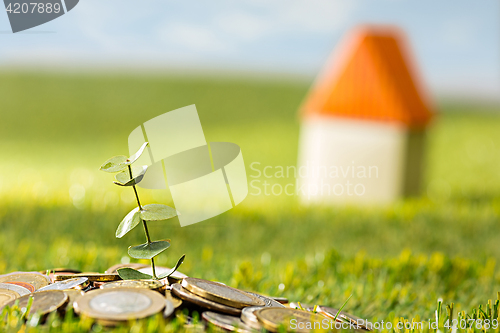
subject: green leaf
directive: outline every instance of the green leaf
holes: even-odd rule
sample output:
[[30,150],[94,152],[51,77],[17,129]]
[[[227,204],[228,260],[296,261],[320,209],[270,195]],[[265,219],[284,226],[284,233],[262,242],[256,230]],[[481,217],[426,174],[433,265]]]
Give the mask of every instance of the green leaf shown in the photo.
[[124,280],[129,280],[146,279],[150,279],[154,278],[151,275],[145,274],[134,269],[130,268],[126,267],[128,268],[121,268],[117,270],[118,275]]
[[162,252],[166,250],[170,245],[170,241],[154,241],[156,242],[147,243],[131,247],[130,246],[128,250],[128,254],[133,258],[138,259],[151,259]]
[[148,221],[156,221],[169,219],[177,216],[177,211],[173,208],[165,205],[159,204],[150,204],[142,207],[141,216],[142,219]]
[[129,170],[125,170],[117,174],[115,177],[117,181],[114,181],[114,183],[120,186],[132,186],[138,184],[143,178],[147,170],[148,166],[144,165],[145,166],[140,166],[132,167],[132,174],[133,178],[131,180]]
[[142,154],[149,143],[147,142],[145,142],[139,149],[136,153],[132,155],[128,158],[127,163],[129,165],[135,162]]
[[185,257],[185,254],[180,257],[176,264],[175,267],[168,272],[161,274],[158,277],[158,279],[163,279],[168,277],[174,273],[179,267],[183,262]]
[[120,155],[111,158],[101,165],[100,170],[106,172],[113,173],[121,171],[127,167],[126,160],[127,162],[127,157],[122,155]]
[[139,224],[141,221],[140,213],[139,208],[135,208],[127,214],[121,222],[116,231],[116,237],[119,238],[123,237],[123,236]]
[[129,165],[135,162],[142,154],[144,150],[149,143],[145,142],[136,153],[129,157],[122,155],[117,156],[113,157],[108,160],[102,165],[101,164],[100,170],[107,172],[113,173],[115,172],[119,172],[125,169]]

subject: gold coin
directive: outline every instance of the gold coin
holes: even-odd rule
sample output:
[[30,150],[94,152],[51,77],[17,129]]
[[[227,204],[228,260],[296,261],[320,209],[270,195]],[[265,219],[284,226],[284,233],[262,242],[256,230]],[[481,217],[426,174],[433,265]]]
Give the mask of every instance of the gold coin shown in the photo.
[[165,298],[159,293],[148,289],[134,288],[110,288],[90,291],[75,301],[74,305],[77,312],[86,317],[104,321],[109,323],[123,321],[146,318],[159,312],[165,307]]
[[51,290],[55,290],[76,289],[84,289],[89,286],[89,283],[88,278],[84,277],[79,277],[81,278],[76,278],[68,279],[63,281],[59,281],[39,289],[38,291]]
[[51,290],[47,291],[43,291],[32,293],[28,295],[23,296],[15,300],[9,302],[7,305],[12,306],[19,300],[19,306],[22,310],[26,308],[30,299],[33,298],[33,302],[30,309],[30,314],[34,314],[36,313],[42,316],[59,309],[63,306],[68,302],[68,297],[63,291],[55,290]]
[[116,273],[112,274],[87,273],[86,273],[80,273],[82,274],[60,275],[55,274],[55,280],[58,281],[62,281],[70,279],[86,277],[90,282],[106,282],[117,281],[122,280],[120,276]]
[[310,331],[323,329],[323,320],[327,324],[330,329],[330,323],[326,317],[311,312],[286,308],[282,308],[266,307],[254,312],[262,326],[267,330],[273,332],[278,332],[280,327],[284,327],[288,331],[293,331],[299,333],[305,333]]
[[177,283],[172,285],[171,291],[173,295],[178,297],[185,301],[184,303],[193,304],[200,307],[211,310],[228,314],[239,316],[241,313],[241,309],[239,309],[218,303],[212,301],[199,296],[195,294],[190,292],[181,286],[181,285]]
[[7,274],[0,276],[0,283],[11,282],[23,282],[28,283],[34,286],[36,290],[46,286],[50,283],[50,278],[45,275],[35,272],[17,272],[13,273]]
[[182,286],[189,291],[202,297],[213,301],[222,304],[240,309],[249,306],[264,306],[265,302],[257,297],[238,289],[226,286],[220,283],[194,278],[185,278],[182,282]]
[[[372,330],[367,326],[372,326],[372,324],[361,318],[345,312],[341,311],[337,317],[337,321],[341,321],[338,319],[341,318],[353,324],[356,328],[368,331]],[[318,306],[318,312],[334,320],[338,312],[338,310],[330,307],[324,306]]]
[[100,286],[101,289],[116,288],[120,287],[129,288],[142,288],[154,290],[158,290],[164,287],[164,286],[160,281],[156,280],[123,280],[119,281],[109,282]]
[[228,331],[242,333],[247,333],[252,332],[252,328],[248,326],[238,317],[216,313],[211,311],[207,311],[202,313],[202,318],[206,321],[216,326]]
[[149,267],[149,265],[137,263],[130,263],[126,264],[120,264],[114,265],[109,268],[104,272],[109,274],[116,273],[117,273],[117,270],[121,268],[132,268],[137,270],[141,268]]
[[20,297],[19,293],[16,292],[12,290],[2,289],[0,289],[0,307],[2,307],[12,301]]

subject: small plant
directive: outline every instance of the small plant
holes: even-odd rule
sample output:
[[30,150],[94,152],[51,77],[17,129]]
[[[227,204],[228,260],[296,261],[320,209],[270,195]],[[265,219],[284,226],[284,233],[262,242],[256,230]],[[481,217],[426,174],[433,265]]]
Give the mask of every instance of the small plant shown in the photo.
[[174,268],[170,271],[156,276],[154,257],[166,250],[170,245],[170,240],[151,241],[146,221],[155,221],[166,220],[177,216],[176,210],[166,205],[158,204],[141,205],[137,191],[136,186],[143,178],[147,170],[148,166],[130,166],[142,155],[149,142],[145,142],[135,154],[129,157],[122,155],[113,157],[106,161],[100,168],[100,170],[111,173],[116,173],[114,185],[132,187],[134,191],[138,206],[131,211],[123,218],[116,231],[116,237],[120,238],[136,227],[140,223],[142,222],[146,238],[146,243],[128,248],[128,253],[132,258],[139,259],[150,259],[153,275],[148,275],[131,268],[122,268],[117,271],[119,275],[123,280],[140,279],[161,279],[166,278],[173,274],[182,263],[184,259],[185,255],[180,258]]

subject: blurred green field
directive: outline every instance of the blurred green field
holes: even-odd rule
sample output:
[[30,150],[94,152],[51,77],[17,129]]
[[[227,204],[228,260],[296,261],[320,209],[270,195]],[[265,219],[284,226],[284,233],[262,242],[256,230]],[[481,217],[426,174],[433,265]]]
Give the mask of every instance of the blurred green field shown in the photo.
[[[431,318],[438,298],[455,303],[459,310],[468,310],[496,297],[500,287],[500,272],[495,262],[500,258],[499,236],[500,232],[500,114],[494,106],[442,103],[428,134],[428,161],[424,193],[421,197],[399,201],[386,207],[303,207],[294,196],[249,195],[245,201],[231,211],[205,222],[182,228],[176,221],[149,223],[153,238],[172,238],[172,247],[158,258],[160,265],[172,265],[182,253],[188,254],[181,270],[188,275],[218,280],[239,287],[310,303],[339,306],[353,293],[346,310],[370,319]],[[0,163],[0,273],[22,270],[41,270],[58,267],[70,267],[88,271],[103,271],[111,265],[129,260],[126,254],[127,245],[143,243],[143,233],[136,229],[121,240],[113,236],[121,219],[134,205],[133,191],[112,185],[112,176],[98,171],[99,165],[110,156],[127,153],[127,136],[137,125],[157,115],[187,105],[196,104],[207,140],[234,142],[241,146],[249,177],[256,176],[249,166],[253,162],[274,166],[290,166],[296,163],[299,123],[296,111],[307,91],[309,82],[282,80],[249,80],[232,78],[86,74],[53,74],[13,72],[0,72],[0,96],[1,106],[0,137],[2,156]],[[140,189],[142,201],[148,203],[170,200],[164,195]],[[282,184],[294,182],[292,178],[268,179]]]

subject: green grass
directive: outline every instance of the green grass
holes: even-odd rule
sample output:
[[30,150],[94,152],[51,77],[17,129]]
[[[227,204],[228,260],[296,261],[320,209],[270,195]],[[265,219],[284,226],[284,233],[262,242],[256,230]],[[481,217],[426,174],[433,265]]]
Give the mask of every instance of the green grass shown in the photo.
[[[180,270],[188,275],[221,281],[233,286],[286,297],[292,300],[338,307],[352,294],[345,310],[370,320],[425,319],[433,317],[438,299],[455,304],[455,311],[468,311],[495,298],[500,288],[500,271],[495,264],[500,257],[498,242],[500,231],[500,116],[492,106],[443,104],[428,134],[427,172],[423,196],[382,207],[303,207],[294,196],[249,196],[240,206],[211,220],[183,228],[175,221],[150,223],[151,234],[156,238],[172,238],[172,247],[158,258],[160,265],[172,266],[181,254],[187,253],[186,260]],[[113,154],[127,154],[127,137],[132,129],[152,117],[185,105],[196,104],[207,140],[235,142],[241,147],[249,177],[256,174],[249,168],[252,162],[275,166],[295,165],[299,130],[297,109],[307,91],[308,83],[235,79],[55,74],[36,74],[5,72],[0,74],[0,98],[2,109],[0,132],[2,155],[0,162],[0,273],[22,270],[41,270],[58,267],[70,267],[88,271],[103,271],[109,266],[128,259],[126,252],[128,245],[144,242],[142,232],[136,230],[117,240],[113,234],[121,219],[134,205],[132,190],[113,186],[110,175],[97,171],[100,164]],[[56,318],[46,330],[86,330],[88,323],[63,326]],[[170,201],[167,195],[141,190],[142,202]],[[17,331],[16,320],[0,324],[0,330]],[[268,179],[271,184],[295,182],[290,178]],[[148,325],[165,325],[160,321],[152,320]],[[135,331],[141,331],[143,324],[136,324]]]

